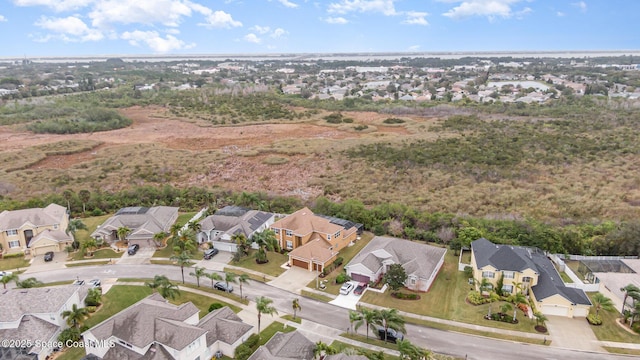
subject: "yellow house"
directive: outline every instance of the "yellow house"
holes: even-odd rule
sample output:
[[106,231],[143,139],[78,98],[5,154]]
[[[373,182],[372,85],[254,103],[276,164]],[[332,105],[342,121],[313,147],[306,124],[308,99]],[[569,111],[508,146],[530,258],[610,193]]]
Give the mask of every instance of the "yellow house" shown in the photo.
[[331,264],[337,257],[339,250],[356,240],[359,229],[358,224],[340,219],[316,215],[309,209],[305,207],[276,222],[269,227],[274,231],[281,248],[289,251],[289,265],[301,267],[311,271],[322,271],[324,267]]
[[8,253],[12,253],[23,252],[34,256],[43,254],[49,251],[57,252],[63,251],[66,246],[70,245],[73,241],[72,237],[66,233],[69,221],[69,217],[65,208],[56,204],[51,204],[44,208],[36,208],[8,211],[6,210],[0,213],[0,242],[4,251]]
[[478,289],[482,280],[487,279],[492,288],[496,287],[501,278],[503,283],[502,289],[503,293],[512,294],[519,292],[529,295],[532,302],[536,309],[546,315],[551,315],[571,317],[584,317],[588,315],[591,302],[583,290],[567,287],[552,263],[540,249],[507,245],[497,245],[483,238],[472,242],[471,247],[472,251],[471,262]]

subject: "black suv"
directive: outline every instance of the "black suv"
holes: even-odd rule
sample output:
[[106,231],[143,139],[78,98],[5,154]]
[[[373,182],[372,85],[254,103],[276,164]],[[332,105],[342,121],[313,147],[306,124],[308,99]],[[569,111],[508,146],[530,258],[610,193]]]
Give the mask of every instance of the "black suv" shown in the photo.
[[139,245],[137,244],[133,244],[128,247],[128,254],[131,255],[135,255],[139,248]]
[[217,282],[213,285],[215,289],[231,293],[232,291],[233,293],[233,286],[229,284],[227,288],[227,284],[223,282]]
[[45,262],[52,261],[54,256],[54,253],[50,251],[44,254],[44,260]]
[[207,260],[211,259],[211,258],[217,254],[218,254],[218,249],[214,248],[213,248],[206,250],[204,253],[204,259]]
[[[391,343],[395,343],[399,340],[403,340],[404,338],[404,334],[393,329],[388,328],[387,331],[386,341]],[[377,330],[378,336],[381,340],[385,341],[385,329],[381,327],[380,326]]]

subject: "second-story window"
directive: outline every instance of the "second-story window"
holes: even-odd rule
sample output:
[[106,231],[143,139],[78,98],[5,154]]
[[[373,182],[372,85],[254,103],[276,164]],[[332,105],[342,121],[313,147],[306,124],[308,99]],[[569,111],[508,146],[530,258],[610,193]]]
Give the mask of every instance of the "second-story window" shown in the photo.
[[482,273],[482,277],[485,278],[494,278],[495,275],[494,272],[490,271],[483,271]]
[[9,229],[11,230],[6,230],[6,235],[9,236],[13,236],[17,235],[17,229]]
[[293,234],[292,230],[286,230],[286,236],[290,237],[294,235]]

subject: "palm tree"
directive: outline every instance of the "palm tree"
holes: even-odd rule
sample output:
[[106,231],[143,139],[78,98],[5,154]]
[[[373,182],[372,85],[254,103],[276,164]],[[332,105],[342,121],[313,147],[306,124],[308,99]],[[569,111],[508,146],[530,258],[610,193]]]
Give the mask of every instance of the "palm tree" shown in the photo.
[[187,229],[182,231],[178,237],[174,241],[174,252],[179,253],[186,252],[191,252],[196,249],[196,238],[194,233],[191,229]]
[[639,288],[633,284],[629,284],[619,290],[624,292],[623,304],[622,308],[621,313],[624,314],[625,308],[627,301],[628,296],[632,293],[636,293],[640,295],[640,288]]
[[276,308],[272,306],[273,300],[262,296],[256,298],[256,308],[258,312],[258,334],[260,334],[261,318],[261,314],[268,314],[273,316],[274,312],[276,315],[278,314]]
[[0,283],[2,283],[5,290],[7,288],[7,284],[12,281],[14,281],[18,282],[19,279],[17,274],[12,274],[5,275],[0,278]]
[[354,323],[359,321],[362,320],[362,314],[358,312],[354,311],[349,311],[350,330],[352,334],[353,332],[353,327]]
[[90,200],[91,196],[91,192],[89,190],[83,189],[79,191],[78,195],[82,203],[83,209],[83,214],[87,213],[86,212],[86,203]]
[[321,341],[318,341],[314,349],[314,359],[318,357],[321,359],[325,357],[327,355],[331,355],[336,354],[339,352],[335,348]]
[[400,355],[400,359],[418,360],[427,359],[429,358],[429,352],[423,349],[418,347],[405,339],[396,341]]
[[160,247],[162,243],[162,242],[167,236],[168,235],[164,232],[160,232],[155,234],[154,235],[153,240],[154,240],[156,247]]
[[229,289],[229,284],[230,282],[235,283],[236,281],[237,274],[229,272],[225,272],[224,275],[224,279],[227,289]]
[[545,315],[540,312],[536,312],[535,311],[534,316],[536,320],[536,325],[544,326],[545,324],[545,323],[548,319]]
[[184,267],[192,265],[191,261],[192,257],[190,253],[186,251],[183,251],[182,253],[174,255],[170,257],[170,260],[174,261],[179,265],[181,269],[182,279],[183,284],[185,283],[184,276]]
[[355,331],[357,331],[360,326],[364,324],[366,327],[366,337],[368,341],[369,328],[372,328],[379,317],[379,310],[371,310],[366,308],[362,308],[361,313],[362,317],[355,325]]
[[388,329],[391,329],[405,333],[406,333],[405,326],[404,327],[405,322],[404,317],[400,316],[397,309],[383,309],[379,311],[379,316],[374,323],[383,327],[385,332],[384,337],[384,341],[387,342],[387,333]]
[[68,189],[67,189],[63,191],[63,197],[67,202],[67,210],[70,214],[70,201],[73,197],[74,193],[72,190]]
[[194,272],[191,272],[189,275],[196,277],[197,281],[197,287],[199,287],[199,281],[200,277],[205,276],[206,272],[206,269],[203,267],[195,267]]
[[298,298],[294,298],[292,302],[293,316],[294,321],[296,318],[297,311],[301,310],[302,309]]
[[640,301],[636,302],[634,302],[634,306],[629,311],[629,316],[630,322],[629,327],[632,328],[634,322],[637,317],[640,316]]
[[593,297],[592,301],[596,311],[596,316],[599,316],[599,311],[602,309],[606,311],[613,311],[614,309],[614,305],[611,299],[603,295],[602,293],[598,292]]
[[76,239],[76,232],[79,230],[87,230],[87,228],[85,224],[79,219],[71,219],[68,224],[66,231],[67,234],[70,234],[73,240],[73,246],[75,250],[79,247],[79,243]]
[[513,320],[515,323],[517,310],[519,304],[527,304],[527,300],[523,293],[516,293],[510,297],[510,301],[515,305],[514,307],[514,311]]
[[482,279],[479,283],[479,288],[481,293],[485,292],[486,291],[488,292],[492,290],[493,286],[490,281],[486,278],[482,278]]
[[213,272],[212,273],[208,273],[204,275],[211,280],[211,286],[213,290],[214,285],[214,281],[218,281],[222,280],[222,276],[217,273]]
[[159,288],[159,293],[162,297],[166,299],[170,299],[174,300],[180,293],[178,286],[170,282],[166,282],[168,283],[163,283]]
[[200,232],[201,228],[202,227],[200,223],[196,221],[190,221],[186,226],[196,234]]
[[90,257],[93,253],[93,252],[97,246],[97,243],[95,239],[91,238],[90,238],[86,240],[85,240],[83,244],[84,248],[90,253],[88,254]]
[[67,310],[62,313],[62,317],[67,319],[67,324],[75,328],[79,328],[80,323],[88,316],[88,310],[85,308],[78,308],[78,304],[73,304],[71,310]]
[[145,285],[152,289],[154,291],[162,286],[162,285],[170,282],[168,278],[166,276],[162,275],[155,275],[153,281],[149,282],[145,282]]
[[180,224],[176,223],[174,223],[170,228],[170,234],[173,240],[177,239],[181,231],[182,226]]
[[231,239],[237,246],[237,251],[240,255],[238,260],[243,257],[247,255],[249,250],[249,245],[246,236],[242,233],[237,233],[232,236]]
[[126,237],[131,231],[132,230],[125,226],[121,226],[123,227],[119,227],[116,232],[119,240],[123,243],[126,239]]
[[495,292],[491,292],[490,291],[489,296],[487,299],[489,304],[488,311],[488,317],[491,317],[492,307],[492,303],[500,299],[500,298]]
[[[501,316],[506,316],[507,313],[513,309],[513,306],[509,303],[504,303],[500,308],[501,313],[504,314]],[[514,319],[515,317],[515,310],[514,312]]]
[[255,233],[252,238],[257,244],[264,255],[265,260],[267,260],[266,255],[266,251],[280,251],[278,240],[277,240],[273,231],[269,229],[266,229],[261,232]]
[[247,283],[248,285],[248,281],[250,278],[248,274],[240,274],[237,279],[239,286],[240,290],[240,294],[241,300],[243,297],[243,283]]

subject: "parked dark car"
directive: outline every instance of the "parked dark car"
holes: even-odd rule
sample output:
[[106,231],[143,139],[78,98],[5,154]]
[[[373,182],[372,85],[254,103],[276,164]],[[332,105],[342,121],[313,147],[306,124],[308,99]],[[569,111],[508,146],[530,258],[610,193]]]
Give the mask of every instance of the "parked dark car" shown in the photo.
[[361,295],[367,287],[369,285],[366,283],[363,282],[359,283],[353,292],[356,295]]
[[50,251],[51,252],[46,252],[44,256],[44,261],[49,262],[47,261],[52,261],[54,256],[54,253]]
[[[404,334],[393,329],[387,329],[387,334],[386,341],[391,343],[395,343],[399,340],[403,340],[404,338]],[[381,340],[385,340],[385,329],[381,327],[379,327],[377,332],[380,339]]]
[[137,244],[133,244],[128,247],[128,254],[131,255],[135,255],[139,248],[139,245]]
[[94,288],[98,288],[101,287],[101,283],[100,279],[93,279],[89,281],[89,285]]
[[233,293],[233,287],[232,285],[228,285],[224,282],[217,282],[213,285],[215,289],[231,293],[232,291]]
[[213,248],[206,250],[204,253],[204,259],[208,260],[209,259],[210,259],[217,254],[218,254],[218,249],[214,248]]

